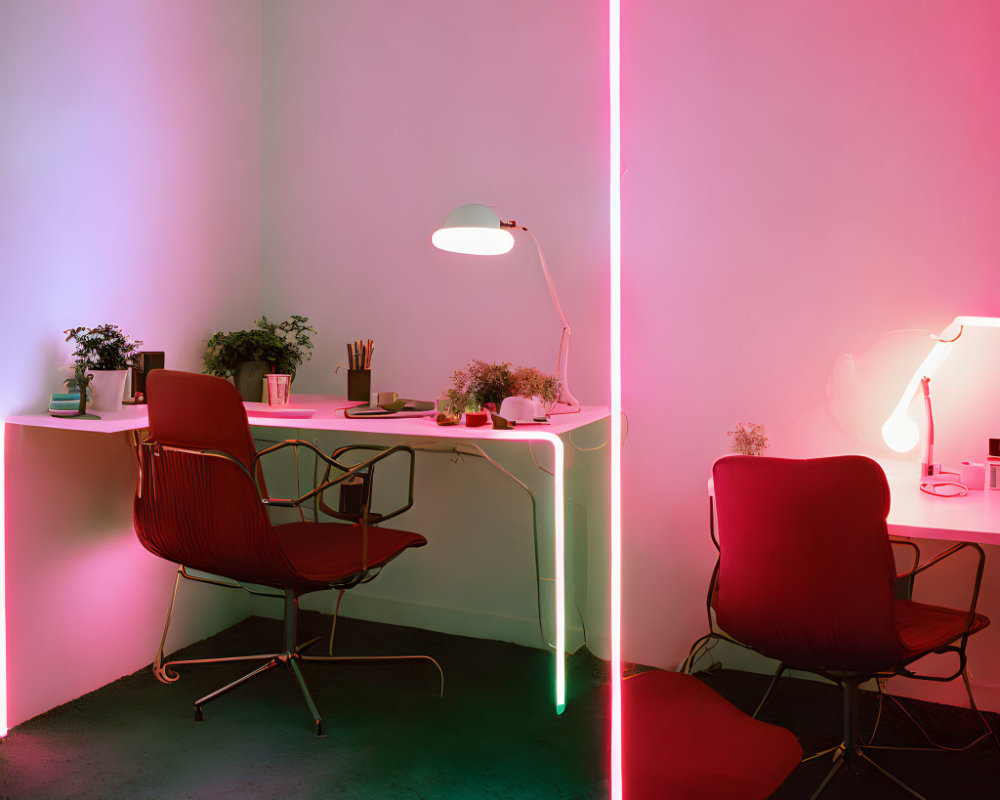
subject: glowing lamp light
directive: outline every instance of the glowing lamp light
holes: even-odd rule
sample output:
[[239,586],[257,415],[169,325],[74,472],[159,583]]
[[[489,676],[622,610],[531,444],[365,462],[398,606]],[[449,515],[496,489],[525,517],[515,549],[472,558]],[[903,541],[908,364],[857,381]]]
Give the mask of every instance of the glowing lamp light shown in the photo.
[[883,425],[881,431],[883,439],[892,450],[899,453],[905,453],[915,447],[919,440],[920,434],[919,428],[916,422],[906,415],[892,414]]
[[489,207],[479,204],[468,204],[455,209],[448,217],[442,227],[434,231],[431,238],[434,246],[445,251],[471,255],[501,255],[510,251],[514,245],[514,237],[502,224],[498,216]]
[[931,350],[913,373],[896,405],[882,426],[881,431],[883,440],[895,452],[904,453],[916,446],[920,438],[920,432],[917,423],[908,416],[908,410],[912,400],[920,388],[922,377],[930,378],[947,358],[966,327],[1000,327],[1000,318],[986,317],[958,316],[938,336]]

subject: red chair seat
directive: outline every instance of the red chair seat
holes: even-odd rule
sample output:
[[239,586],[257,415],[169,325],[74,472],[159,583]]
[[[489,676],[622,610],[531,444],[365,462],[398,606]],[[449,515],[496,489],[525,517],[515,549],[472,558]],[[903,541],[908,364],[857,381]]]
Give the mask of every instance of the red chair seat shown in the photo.
[[802,750],[797,738],[786,729],[753,719],[693,676],[676,672],[651,671],[623,681],[624,796],[630,800],[673,798],[680,800],[762,800],[772,794],[801,760]]
[[[275,526],[272,529],[279,547],[296,571],[305,581],[301,589],[316,588],[307,582],[324,585],[356,575],[361,570],[361,526],[332,523],[294,522]],[[367,564],[371,567],[387,562],[407,548],[427,545],[427,540],[419,534],[390,528],[368,527]]]
[[[899,638],[903,646],[912,653],[927,652],[952,643],[962,635],[965,630],[968,618],[968,612],[902,599],[896,599],[894,611],[899,633]],[[989,619],[981,614],[975,614],[970,634],[975,633],[989,625]]]

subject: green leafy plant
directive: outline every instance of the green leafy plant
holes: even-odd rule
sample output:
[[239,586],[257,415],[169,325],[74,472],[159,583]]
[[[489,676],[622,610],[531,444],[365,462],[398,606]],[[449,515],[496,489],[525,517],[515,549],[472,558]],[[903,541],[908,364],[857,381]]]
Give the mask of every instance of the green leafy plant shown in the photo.
[[78,378],[87,370],[119,370],[128,368],[133,357],[143,342],[132,338],[115,325],[105,324],[94,328],[78,327],[65,330],[66,342],[73,341],[77,344],[73,354],[75,361],[75,372]]
[[294,378],[297,367],[310,358],[313,345],[310,337],[317,332],[308,325],[308,318],[294,314],[281,323],[274,323],[263,317],[256,321],[256,328],[225,333],[218,331],[208,340],[205,351],[203,372],[222,377],[234,375],[240,363],[251,361],[265,361],[279,374],[290,374]]
[[738,423],[735,430],[727,432],[732,441],[731,446],[731,451],[739,454],[761,456],[768,446],[768,439],[763,425],[752,423]]

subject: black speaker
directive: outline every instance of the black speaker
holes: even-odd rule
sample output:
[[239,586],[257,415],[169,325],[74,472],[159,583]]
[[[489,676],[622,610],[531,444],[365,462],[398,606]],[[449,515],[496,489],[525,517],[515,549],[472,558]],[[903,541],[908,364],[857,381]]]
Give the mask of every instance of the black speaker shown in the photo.
[[134,356],[132,367],[132,398],[134,403],[146,403],[146,377],[151,370],[164,368],[165,362],[165,352],[140,351]]

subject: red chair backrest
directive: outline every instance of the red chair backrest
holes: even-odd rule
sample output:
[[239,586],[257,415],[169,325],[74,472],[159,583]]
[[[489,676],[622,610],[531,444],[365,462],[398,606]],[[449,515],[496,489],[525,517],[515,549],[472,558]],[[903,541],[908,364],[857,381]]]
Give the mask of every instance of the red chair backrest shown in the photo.
[[721,630],[746,644],[793,667],[869,672],[888,669],[898,663],[900,652],[893,611],[895,567],[886,527],[890,492],[881,466],[864,456],[848,456],[803,460],[729,455],[714,462],[713,475],[720,550],[719,578],[714,605]]
[[[158,445],[142,447],[142,477],[134,505],[135,528],[140,542],[155,554],[179,564],[234,579],[280,587],[294,582],[296,573],[274,541],[268,517],[249,471],[254,450],[245,410],[236,387],[217,377],[173,371],[153,370],[147,380],[151,441]],[[175,447],[220,451],[233,457],[177,451]]]
[[221,378],[194,373],[168,370],[152,370],[147,377],[147,398],[151,439],[160,443],[184,447],[207,448],[222,451],[234,456],[249,469],[255,449],[242,399],[234,385]]

